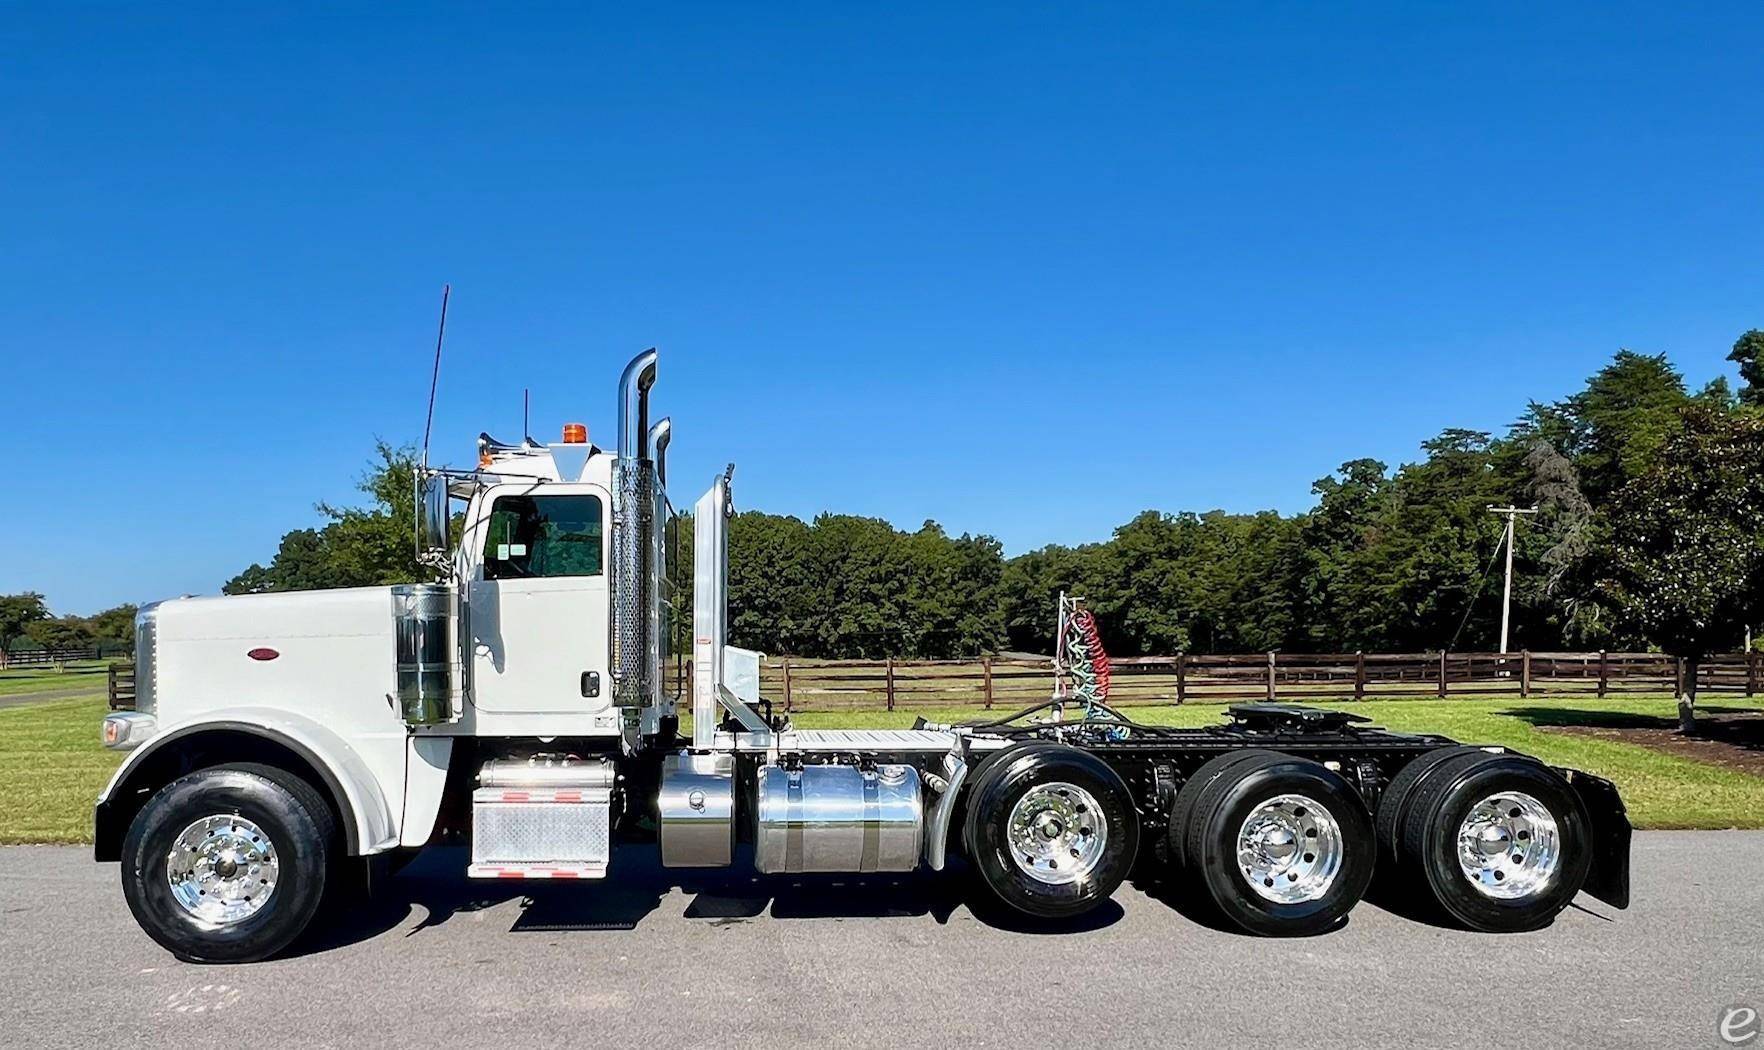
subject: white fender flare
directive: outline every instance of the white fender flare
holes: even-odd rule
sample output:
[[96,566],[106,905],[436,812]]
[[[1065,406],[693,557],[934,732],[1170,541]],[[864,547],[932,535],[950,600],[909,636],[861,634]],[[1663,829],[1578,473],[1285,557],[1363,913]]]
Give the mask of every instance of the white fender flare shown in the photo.
[[182,741],[210,732],[235,732],[260,737],[290,749],[311,765],[341,813],[348,855],[372,855],[398,846],[399,836],[396,814],[369,766],[344,738],[320,723],[282,708],[237,707],[210,711],[197,718],[166,726],[132,751],[97,799],[98,859],[106,859],[104,822],[113,798],[153,756]]

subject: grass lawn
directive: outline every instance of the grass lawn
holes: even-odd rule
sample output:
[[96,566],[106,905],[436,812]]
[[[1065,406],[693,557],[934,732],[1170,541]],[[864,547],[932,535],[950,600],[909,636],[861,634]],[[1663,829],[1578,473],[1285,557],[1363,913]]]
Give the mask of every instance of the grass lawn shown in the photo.
[[[1576,767],[1610,778],[1620,787],[1635,824],[1649,828],[1764,828],[1764,779],[1635,745],[1539,728],[1533,721],[1561,724],[1620,715],[1673,716],[1673,702],[1667,697],[1581,698],[1526,701],[1511,696],[1493,699],[1387,700],[1338,705],[1394,730],[1441,733],[1469,743],[1503,744],[1556,764]],[[92,696],[0,708],[0,843],[88,841],[92,804],[121,757],[100,747],[98,727],[106,708],[101,678],[84,677],[93,684]],[[798,727],[906,728],[918,713],[937,721],[974,720],[984,713],[972,707],[942,710],[797,714]],[[1140,721],[1193,727],[1221,720],[1223,707],[1194,705],[1183,707],[1135,707],[1129,713]],[[1705,704],[1707,710],[1744,708],[1743,699]]]
[[98,728],[107,709],[102,678],[92,696],[27,704],[0,710],[0,843],[83,842],[91,839],[92,808],[99,792],[123,757],[102,747]]

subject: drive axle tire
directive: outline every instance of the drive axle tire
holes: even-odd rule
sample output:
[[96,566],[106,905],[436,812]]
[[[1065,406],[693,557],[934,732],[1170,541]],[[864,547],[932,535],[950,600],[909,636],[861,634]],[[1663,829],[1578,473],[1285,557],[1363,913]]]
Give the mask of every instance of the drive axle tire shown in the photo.
[[1447,761],[1465,755],[1484,753],[1480,749],[1462,745],[1439,747],[1413,759],[1398,772],[1381,796],[1376,815],[1375,828],[1382,864],[1396,865],[1399,855],[1399,833],[1408,810],[1408,804],[1416,787],[1430,777]]
[[1218,765],[1207,778],[1205,766],[1180,791],[1173,812],[1183,814],[1183,826],[1171,831],[1182,836],[1181,855],[1191,880],[1223,917],[1252,934],[1301,937],[1322,932],[1339,924],[1364,895],[1374,869],[1375,847],[1370,817],[1360,797],[1344,779],[1316,762],[1275,752],[1259,750]]
[[982,882],[1003,902],[1019,912],[1041,919],[1064,919],[1083,914],[1109,898],[1130,871],[1138,849],[1138,818],[1127,786],[1107,762],[1079,749],[1050,742],[1018,745],[992,759],[971,788],[964,825],[964,849]]
[[1589,817],[1575,790],[1559,775],[1533,758],[1479,751],[1447,759],[1412,792],[1398,834],[1398,857],[1402,875],[1425,884],[1448,917],[1465,927],[1488,932],[1517,932],[1545,927],[1572,901],[1586,879],[1591,862]]
[[1206,786],[1245,762],[1279,753],[1264,749],[1247,748],[1226,752],[1205,762],[1185,781],[1172,802],[1166,834],[1167,858],[1173,871],[1182,872],[1189,869],[1186,838],[1194,803]]
[[284,770],[254,764],[205,769],[180,778],[153,795],[133,821],[123,843],[121,873],[125,901],[145,932],[179,959],[191,962],[218,963],[259,961],[281,951],[306,929],[324,897],[335,823],[328,805],[309,784]]

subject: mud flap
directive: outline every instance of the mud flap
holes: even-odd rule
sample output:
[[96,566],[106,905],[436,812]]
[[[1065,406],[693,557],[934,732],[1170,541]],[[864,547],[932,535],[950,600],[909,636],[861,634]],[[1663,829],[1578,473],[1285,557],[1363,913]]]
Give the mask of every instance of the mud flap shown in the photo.
[[1577,792],[1590,818],[1593,858],[1583,890],[1597,899],[1618,909],[1627,909],[1630,899],[1630,852],[1632,828],[1617,789],[1612,781],[1576,770],[1559,769]]

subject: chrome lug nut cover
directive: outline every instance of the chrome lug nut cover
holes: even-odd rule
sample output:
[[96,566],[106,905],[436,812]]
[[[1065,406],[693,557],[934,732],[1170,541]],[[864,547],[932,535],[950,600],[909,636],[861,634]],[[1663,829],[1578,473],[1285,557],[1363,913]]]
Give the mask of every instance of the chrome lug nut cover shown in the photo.
[[1561,836],[1558,823],[1547,807],[1534,797],[1519,791],[1504,791],[1488,796],[1473,805],[1459,827],[1456,853],[1463,876],[1483,895],[1498,900],[1518,900],[1541,892],[1551,884],[1561,862]]
[[1313,798],[1297,794],[1281,794],[1258,804],[1248,815],[1237,833],[1237,866],[1249,886],[1258,896],[1278,904],[1296,904],[1316,900],[1326,895],[1341,868],[1345,852],[1341,827],[1335,816]]
[[166,876],[173,899],[188,913],[207,926],[218,927],[239,922],[259,912],[271,899],[279,879],[279,859],[270,837],[255,823],[238,815],[216,814],[191,823],[176,838],[166,858]]
[[1095,797],[1083,787],[1063,781],[1032,786],[1016,803],[1009,814],[1006,831],[1007,844],[1016,867],[1037,881],[1052,885],[1070,884],[1088,878],[1098,865],[1106,849],[1109,829]]

